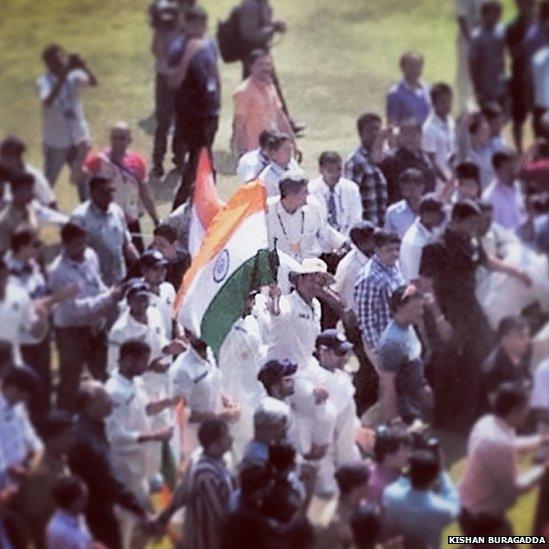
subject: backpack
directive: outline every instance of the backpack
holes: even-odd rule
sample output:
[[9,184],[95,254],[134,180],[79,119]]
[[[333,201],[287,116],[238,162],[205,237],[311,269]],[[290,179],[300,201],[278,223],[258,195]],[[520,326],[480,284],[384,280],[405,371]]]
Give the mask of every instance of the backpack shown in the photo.
[[236,5],[231,11],[227,19],[218,23],[217,34],[217,40],[220,54],[224,62],[229,63],[242,60],[246,53],[246,48],[240,32],[240,5]]

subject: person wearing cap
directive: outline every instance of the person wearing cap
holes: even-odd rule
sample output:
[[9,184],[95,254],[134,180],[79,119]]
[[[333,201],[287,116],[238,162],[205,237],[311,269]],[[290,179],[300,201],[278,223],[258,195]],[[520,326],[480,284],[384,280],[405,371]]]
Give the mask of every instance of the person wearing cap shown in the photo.
[[378,369],[380,376],[380,400],[382,419],[385,423],[400,417],[406,424],[410,424],[417,419],[423,419],[425,415],[425,402],[424,395],[430,392],[424,374],[424,365],[422,359],[422,345],[414,327],[423,319],[424,303],[424,295],[413,285],[399,287],[392,295],[389,302],[392,316],[393,317],[381,336],[378,349]]
[[173,285],[166,281],[167,268],[170,263],[159,250],[153,249],[149,249],[141,255],[140,262],[141,273],[145,283],[149,285],[150,290],[149,297],[149,307],[155,308],[160,315],[162,320],[166,337],[170,340],[174,334],[174,321],[172,315],[172,307],[175,300],[176,293]]
[[48,280],[49,291],[53,294],[66,287],[73,287],[78,289],[77,293],[54,308],[52,317],[59,357],[59,382],[57,390],[57,405],[65,410],[74,410],[74,405],[81,374],[85,365],[95,379],[105,380],[106,376],[107,346],[106,322],[123,296],[123,290],[119,287],[107,288],[102,280],[97,256],[93,250],[87,246],[87,232],[75,223],[68,223],[60,230],[63,250],[50,266]]
[[273,134],[271,138],[266,145],[266,150],[269,161],[267,165],[257,176],[258,180],[263,182],[267,192],[267,197],[278,196],[280,192],[279,185],[284,176],[285,172],[299,169],[299,165],[294,158],[295,150],[294,144],[291,137],[285,133],[278,132]]
[[403,283],[403,279],[398,262],[400,247],[400,239],[397,234],[380,230],[374,236],[375,252],[372,258],[360,272],[355,287],[355,300],[359,324],[364,342],[375,352],[381,335],[391,319],[391,315],[389,307],[389,299],[392,293]]
[[351,249],[342,259],[338,265],[334,276],[335,282],[332,288],[342,299],[346,307],[351,309],[356,312],[356,307],[354,299],[354,290],[358,274],[370,259],[374,252],[374,241],[373,237],[376,230],[375,226],[368,221],[360,221],[351,228],[350,233],[350,239],[352,243]]
[[269,330],[267,337],[269,344],[268,358],[284,360],[288,359],[300,366],[306,364],[314,349],[316,338],[320,332],[321,308],[318,298],[322,293],[323,288],[330,280],[326,264],[321,259],[310,258],[303,261],[301,265],[289,274],[289,279],[294,289],[288,295],[281,295],[280,287],[271,286],[268,307],[270,314]]
[[342,549],[354,546],[351,525],[351,519],[354,513],[360,509],[364,504],[368,491],[369,469],[366,463],[356,460],[352,460],[339,466],[335,472],[334,479],[338,493],[337,505],[333,514],[330,518],[321,521],[321,528],[317,537],[317,546],[321,549]]
[[257,377],[267,353],[267,347],[263,341],[262,328],[254,312],[257,291],[251,291],[246,300],[241,317],[236,321],[231,330],[227,335],[220,350],[218,363],[222,376],[222,388],[228,395],[237,395],[241,410],[241,415],[239,421],[231,426],[233,437],[233,452],[239,462],[244,447],[253,435],[253,413],[265,392]]
[[390,205],[386,213],[385,222],[385,230],[396,233],[402,239],[405,233],[417,218],[419,206],[425,187],[425,183],[422,172],[414,168],[409,168],[400,173],[398,179],[402,200]]
[[[24,161],[23,156],[27,149],[26,144],[19,137],[12,135],[8,135],[0,144],[0,164],[12,170],[29,174],[33,177],[34,185],[34,194],[37,200],[44,206],[51,208],[56,209],[56,198],[52,188],[43,174],[40,170]],[[4,197],[4,200],[9,200],[9,198]]]
[[143,253],[144,247],[140,221],[144,207],[155,225],[159,223],[153,198],[146,177],[147,170],[145,161],[141,155],[128,149],[132,141],[131,128],[127,123],[121,121],[113,125],[110,129],[110,148],[88,155],[83,165],[83,178],[86,179],[86,175],[102,177],[111,181],[114,187],[113,202],[123,210],[133,242],[139,251]]
[[287,360],[271,360],[264,364],[259,373],[258,378],[265,388],[267,399],[277,399],[287,404],[290,409],[290,417],[287,435],[288,440],[306,459],[316,462],[324,458],[334,431],[335,412],[331,404],[327,403],[327,394],[324,389],[315,387],[305,376],[296,377],[297,365]]
[[68,474],[67,455],[72,445],[74,439],[73,435],[74,421],[72,416],[66,412],[54,410],[49,413],[43,422],[42,437],[44,444],[44,452],[40,459],[25,477],[20,487],[16,504],[22,516],[26,533],[37,548],[45,548],[45,533],[47,524],[55,509],[55,503],[53,497],[53,488],[56,482],[60,477]]
[[90,199],[76,207],[72,214],[72,221],[78,223],[87,231],[89,244],[97,254],[104,283],[110,286],[122,282],[127,273],[126,260],[130,265],[139,259],[138,253],[132,241],[124,213],[120,207],[113,202],[114,186],[110,180],[95,175],[89,182]]
[[183,399],[185,406],[185,423],[182,440],[182,452],[185,459],[190,458],[199,445],[197,436],[200,425],[205,419],[220,418],[230,423],[238,422],[240,415],[240,406],[230,398],[234,395],[225,395],[222,388],[222,374],[216,363],[213,353],[206,343],[198,337],[191,330],[185,329],[185,336],[189,344],[186,350],[177,357],[169,371],[171,391],[171,396]]
[[[471,201],[460,201],[453,206],[450,223],[442,234],[431,243],[423,248],[420,265],[421,284],[429,292],[434,294],[438,310],[435,318],[437,325],[443,326],[446,333],[451,326],[452,340],[447,351],[453,359],[445,359],[454,365],[445,368],[445,376],[439,380],[443,385],[439,388],[440,393],[453,394],[456,400],[455,404],[464,405],[463,392],[476,402],[476,394],[480,364],[494,346],[494,336],[476,295],[477,285],[476,272],[481,265],[492,271],[502,272],[519,280],[528,286],[532,283],[527,273],[486,253],[483,248],[475,239],[481,219],[481,211],[479,206]],[[445,409],[450,410],[448,403],[452,398],[445,398]],[[466,389],[459,384],[466,384]]]
[[267,225],[270,248],[279,250],[300,262],[307,258],[318,257],[324,253],[337,252],[347,241],[346,236],[330,225],[318,204],[316,200],[308,200],[308,181],[303,170],[298,170],[285,172],[279,184],[280,196],[269,198],[267,202]]
[[350,375],[344,370],[353,346],[343,335],[334,329],[323,330],[316,340],[316,350],[306,366],[297,377],[298,384],[304,377],[317,388],[321,388],[328,393],[328,404],[333,409],[335,422],[333,431],[329,439],[329,445],[325,454],[320,461],[317,473],[316,492],[319,497],[328,498],[337,492],[337,488],[334,482],[334,472],[338,466],[349,461],[359,459],[359,455],[356,440],[357,431],[360,426],[354,397],[355,391]]
[[422,197],[419,205],[418,216],[410,227],[405,233],[402,239],[399,258],[401,271],[405,281],[413,281],[419,278],[419,269],[422,250],[429,243],[433,241],[445,220],[446,216],[444,210],[444,206],[441,200],[434,195],[430,194]]

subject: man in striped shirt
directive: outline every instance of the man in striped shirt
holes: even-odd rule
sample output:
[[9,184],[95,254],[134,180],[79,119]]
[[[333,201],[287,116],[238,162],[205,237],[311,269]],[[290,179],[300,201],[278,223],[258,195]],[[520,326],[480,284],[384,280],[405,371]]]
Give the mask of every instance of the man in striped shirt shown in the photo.
[[380,229],[374,236],[375,253],[371,260],[360,270],[355,288],[355,302],[359,324],[364,342],[375,352],[382,333],[389,323],[391,319],[389,300],[392,294],[404,281],[398,262],[400,243],[398,235]]

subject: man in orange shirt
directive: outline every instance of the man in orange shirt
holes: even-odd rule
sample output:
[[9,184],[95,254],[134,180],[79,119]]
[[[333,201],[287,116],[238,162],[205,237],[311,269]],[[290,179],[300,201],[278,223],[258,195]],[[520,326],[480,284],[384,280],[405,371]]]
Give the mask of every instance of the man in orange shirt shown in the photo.
[[264,129],[282,132],[294,137],[290,122],[283,110],[282,103],[273,79],[273,69],[272,60],[268,52],[264,50],[254,50],[250,55],[250,75],[237,89],[233,94],[234,110],[234,119],[233,123],[235,147],[239,158],[243,153],[259,148],[259,135]]

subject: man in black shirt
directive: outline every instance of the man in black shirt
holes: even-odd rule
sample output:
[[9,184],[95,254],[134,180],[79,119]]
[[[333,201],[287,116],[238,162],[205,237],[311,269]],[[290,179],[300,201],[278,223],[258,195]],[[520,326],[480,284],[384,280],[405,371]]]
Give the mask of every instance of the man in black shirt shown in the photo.
[[122,549],[122,545],[119,522],[115,515],[114,505],[122,507],[144,519],[148,518],[146,512],[129,489],[115,476],[110,459],[110,448],[105,434],[104,419],[110,414],[112,405],[108,394],[99,382],[89,381],[83,384],[77,402],[79,412],[74,431],[75,442],[68,455],[70,467],[73,473],[85,481],[89,491],[89,498],[86,514],[86,520],[94,539],[101,542],[110,549]]
[[429,193],[434,191],[436,186],[436,169],[431,160],[422,150],[422,128],[420,123],[414,118],[410,118],[402,121],[399,126],[399,133],[397,139],[397,148],[395,152],[385,157],[381,164],[381,168],[387,181],[388,191],[388,204],[390,205],[402,199],[398,182],[400,173],[409,168],[414,168],[420,171],[423,176],[423,180],[425,184],[424,193]]

